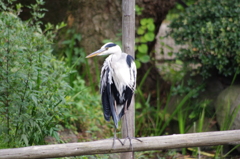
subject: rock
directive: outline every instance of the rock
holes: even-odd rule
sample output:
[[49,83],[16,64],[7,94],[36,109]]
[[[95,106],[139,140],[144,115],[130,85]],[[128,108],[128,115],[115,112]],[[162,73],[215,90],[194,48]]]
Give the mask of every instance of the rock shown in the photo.
[[[182,110],[188,109],[189,105],[194,106],[191,104],[200,104],[207,100],[210,101],[207,106],[205,110],[208,112],[208,117],[205,116],[207,116],[206,113],[205,113],[203,129],[202,131],[206,132],[209,131],[218,131],[216,122],[213,121],[212,118],[213,117],[215,113],[215,109],[214,104],[219,94],[225,87],[221,83],[217,77],[211,77],[206,81],[205,91],[201,92],[199,92],[199,96],[196,98],[192,98],[188,101],[191,101],[183,105]],[[184,96],[181,96],[178,95],[171,97],[170,101],[167,107],[167,113],[172,114],[182,100],[183,100]],[[198,76],[191,77],[190,74],[187,74],[184,79],[184,86],[187,86],[187,82],[190,78],[194,80],[195,82],[200,84],[204,82],[203,81],[202,77],[198,75]],[[190,123],[191,125],[191,119],[187,118],[186,119],[185,123]],[[192,128],[187,132],[195,132],[193,128]]]
[[[240,105],[240,85],[233,85],[228,87],[220,93],[215,102],[215,105],[217,120],[222,131],[224,128],[225,130],[232,129],[240,129],[240,113],[239,109]],[[233,118],[234,111],[238,110],[238,112],[235,119],[230,119]],[[231,126],[230,125],[230,120],[233,120],[233,122]],[[226,123],[224,126],[224,122]]]
[[[220,93],[215,102],[216,115],[218,123],[222,131],[223,130],[229,130],[240,129],[240,85],[233,85],[228,87]],[[237,143],[232,143],[230,144],[235,145],[240,144],[240,142],[235,142]],[[240,147],[239,147],[237,149],[240,153]],[[236,116],[234,120],[234,113],[235,115]],[[231,126],[231,121],[233,121]]]

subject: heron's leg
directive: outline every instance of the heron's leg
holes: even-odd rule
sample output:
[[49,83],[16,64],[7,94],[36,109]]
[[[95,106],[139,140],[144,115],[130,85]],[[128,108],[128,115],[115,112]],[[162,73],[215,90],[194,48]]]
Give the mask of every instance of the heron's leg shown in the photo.
[[[116,131],[116,127],[114,127],[114,135],[113,140],[112,149],[113,149],[115,145],[115,142],[116,138],[122,145],[123,147],[123,145],[122,141],[118,138],[117,138]],[[117,106],[116,101],[114,101],[115,110],[117,113]]]
[[127,139],[128,141],[129,139],[130,145],[130,146],[133,152],[133,148],[131,140],[134,139],[140,141],[138,142],[142,142],[143,141],[139,139],[134,137],[129,137],[128,128],[128,123],[126,114],[127,108],[127,106],[125,106],[125,110],[124,111],[125,113],[124,114],[126,126],[127,136],[124,141],[123,144],[124,145]]
[[122,141],[118,138],[117,137],[116,132],[116,128],[114,128],[114,135],[113,140],[112,149],[113,149],[115,145],[115,141],[116,139],[121,143],[122,147],[123,145]]

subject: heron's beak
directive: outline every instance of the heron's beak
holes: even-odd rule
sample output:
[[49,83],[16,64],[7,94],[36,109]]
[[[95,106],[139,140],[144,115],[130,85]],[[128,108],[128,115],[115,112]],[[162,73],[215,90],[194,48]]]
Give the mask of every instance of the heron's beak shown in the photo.
[[102,53],[107,50],[104,49],[99,49],[101,50],[98,50],[92,53],[85,57],[88,58],[100,55]]

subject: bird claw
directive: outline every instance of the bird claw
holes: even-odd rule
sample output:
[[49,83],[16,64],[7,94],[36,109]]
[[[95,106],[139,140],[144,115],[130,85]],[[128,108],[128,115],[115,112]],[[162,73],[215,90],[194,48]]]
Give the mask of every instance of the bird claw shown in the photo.
[[130,144],[130,148],[132,149],[133,152],[133,148],[131,140],[134,139],[140,142],[144,142],[143,141],[137,138],[133,137],[131,137],[127,136],[124,140],[123,145],[125,145],[126,140],[129,140]]
[[120,142],[123,147],[124,144],[123,143],[119,138],[115,137],[113,139],[112,149],[114,149],[115,145],[115,141],[116,139]]

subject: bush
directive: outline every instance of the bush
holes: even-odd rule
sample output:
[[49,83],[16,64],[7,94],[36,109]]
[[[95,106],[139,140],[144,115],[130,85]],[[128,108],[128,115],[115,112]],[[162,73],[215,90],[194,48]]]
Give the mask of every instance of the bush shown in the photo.
[[0,96],[0,147],[15,147],[39,144],[43,144],[45,136],[49,135],[57,137],[57,128],[56,117],[60,115],[63,111],[58,105],[64,100],[65,92],[68,91],[69,86],[64,80],[68,71],[63,62],[56,60],[52,54],[51,41],[53,39],[47,39],[43,34],[39,26],[32,25],[30,26],[28,22],[22,22],[15,14],[8,12],[1,12],[0,17]]
[[226,0],[214,1],[202,0],[197,3],[188,7],[184,13],[180,14],[181,15],[170,24],[171,31],[170,34],[175,40],[177,44],[189,45],[187,49],[182,49],[178,52],[177,57],[187,63],[200,64],[200,68],[199,66],[196,72],[201,74],[204,78],[208,78],[211,74],[211,70],[217,70],[218,73],[225,76],[231,76],[239,72],[240,56],[240,41],[239,43],[240,35],[239,29],[240,27],[240,7],[240,2],[236,1],[230,1]]
[[91,133],[95,133],[95,132],[99,135],[104,135],[98,127],[102,127],[105,123],[105,125],[111,124],[105,122],[103,117],[102,108],[100,101],[100,97],[99,94],[93,93],[90,92],[91,88],[86,87],[85,82],[80,76],[77,76],[76,80],[72,81],[73,85],[72,89],[68,92],[68,96],[66,96],[66,103],[65,103],[61,106],[65,108],[70,111],[63,112],[63,116],[59,116],[59,122],[66,128],[80,132],[84,133],[86,132]]

